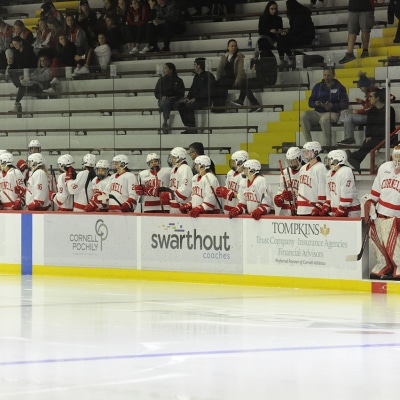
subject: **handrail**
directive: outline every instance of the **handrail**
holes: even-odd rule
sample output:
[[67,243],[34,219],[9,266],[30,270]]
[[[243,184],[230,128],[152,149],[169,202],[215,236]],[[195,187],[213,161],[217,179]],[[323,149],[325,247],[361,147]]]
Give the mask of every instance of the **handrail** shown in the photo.
[[[385,143],[386,138],[385,138],[374,148],[370,151],[370,174],[376,174],[377,170],[375,167],[375,155],[376,153]],[[399,125],[392,133],[391,131],[390,138],[392,138],[396,133],[400,132],[400,127]]]

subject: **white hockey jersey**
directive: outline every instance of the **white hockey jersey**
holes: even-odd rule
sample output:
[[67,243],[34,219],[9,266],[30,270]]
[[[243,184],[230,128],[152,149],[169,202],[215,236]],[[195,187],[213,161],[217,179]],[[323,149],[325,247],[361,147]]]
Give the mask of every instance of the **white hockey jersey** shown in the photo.
[[53,201],[57,206],[58,211],[73,211],[73,195],[70,194],[67,187],[67,183],[65,180],[66,172],[60,174],[57,180],[57,192],[54,197]]
[[20,170],[11,166],[7,172],[3,171],[0,172],[0,201],[4,210],[11,210],[15,202],[19,197],[15,192],[15,187],[18,186],[25,188],[24,178]]
[[[227,172],[225,183],[225,187],[235,192],[236,193],[238,193],[241,182],[247,181],[246,180],[246,178],[243,178],[241,173],[231,170]],[[237,197],[233,197],[230,201],[226,199],[222,200],[224,201],[224,210],[228,212],[234,207],[236,207],[238,203],[238,201]]]
[[39,168],[32,173],[27,183],[26,200],[26,204],[27,206],[35,201],[40,203],[41,206],[36,210],[40,211],[44,211],[50,207],[49,192],[49,184],[48,177],[45,171]]
[[121,210],[121,205],[126,202],[130,204],[132,211],[136,208],[137,202],[138,197],[135,190],[135,187],[138,183],[137,177],[132,173],[127,171],[122,174],[115,173],[111,176],[109,200],[109,211],[117,212]]
[[[307,201],[323,204],[326,199],[326,174],[327,172],[325,166],[322,162],[319,161],[310,166],[310,162],[302,166],[299,173],[299,182],[297,204],[297,215],[310,215],[314,207]],[[302,194],[307,200],[301,197]]]
[[[149,169],[141,171],[139,175],[140,179],[139,179],[141,186],[142,184],[145,188],[152,187],[158,188],[161,187],[168,187],[170,180],[171,168],[167,167],[163,167],[158,171],[154,171]],[[162,211],[161,204],[159,196],[153,196],[143,195],[142,200],[142,212],[156,212]],[[168,205],[163,206],[164,210],[169,210],[170,208]]]
[[193,174],[191,169],[186,163],[182,163],[180,166],[172,168],[170,176],[169,188],[173,190],[174,194],[174,199],[170,203],[171,210],[169,211],[172,213],[181,213],[179,209],[180,205],[190,202],[191,188]]
[[[93,195],[91,199],[93,199],[93,197],[99,193],[100,194],[105,194],[109,195],[110,191],[111,181],[111,176],[107,176],[101,180],[96,176],[92,181],[93,189]],[[96,202],[96,205],[98,210],[96,211],[108,211],[109,205],[109,200],[101,202]]]
[[[287,167],[283,171],[283,177],[281,174],[281,177],[277,193],[277,195],[281,194],[285,189],[285,185],[284,182],[286,182],[286,186],[289,191],[293,191],[294,197],[290,204],[296,204],[296,202],[298,191],[299,183],[300,169],[296,170],[289,168],[289,173]],[[284,203],[280,211],[279,215],[284,216],[288,216],[293,215],[288,201],[284,201]]]
[[269,214],[274,212],[274,207],[271,187],[270,186],[264,176],[260,175],[256,175],[252,182],[251,182],[246,179],[241,182],[238,194],[238,207],[244,206],[246,209],[248,214],[250,214],[262,204],[266,206]]
[[192,208],[194,208],[201,205],[206,212],[211,213],[219,213],[220,209],[217,202],[215,193],[215,189],[219,186],[218,180],[214,174],[209,172],[202,176],[196,174],[192,179],[192,195],[191,200]]
[[359,201],[353,173],[350,167],[343,165],[336,171],[329,171],[327,175],[326,192],[326,200],[330,205],[332,212],[335,212],[339,206],[343,208],[347,209],[349,217],[355,217],[360,216],[361,212],[360,201]]
[[67,187],[70,194],[74,196],[73,211],[76,212],[83,212],[85,207],[88,203],[88,201],[92,198],[93,194],[92,180],[88,181],[89,175],[89,170],[82,170],[77,174],[76,179],[67,181]]

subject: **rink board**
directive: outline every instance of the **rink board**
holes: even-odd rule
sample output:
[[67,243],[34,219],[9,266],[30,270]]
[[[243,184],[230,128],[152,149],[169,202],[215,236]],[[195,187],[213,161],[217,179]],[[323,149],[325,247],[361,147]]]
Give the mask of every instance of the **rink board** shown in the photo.
[[205,283],[314,288],[359,291],[370,291],[381,293],[397,292],[399,287],[395,282],[388,283],[365,281],[368,277],[368,250],[360,261],[348,262],[345,256],[357,254],[361,248],[362,232],[362,220],[355,218],[318,218],[264,217],[259,222],[245,216],[231,220],[225,216],[202,216],[196,219],[180,215],[161,215],[58,213],[42,213],[13,212],[0,214],[0,222],[5,234],[0,244],[0,274],[20,274],[118,278],[180,281]]

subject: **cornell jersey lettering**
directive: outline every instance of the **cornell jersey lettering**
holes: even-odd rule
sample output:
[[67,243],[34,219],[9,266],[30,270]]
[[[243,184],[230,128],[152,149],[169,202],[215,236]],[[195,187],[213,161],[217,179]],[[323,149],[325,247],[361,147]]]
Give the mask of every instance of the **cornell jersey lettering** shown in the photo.
[[192,196],[195,195],[196,195],[203,198],[202,188],[201,188],[198,186],[192,186]]
[[331,181],[327,184],[329,192],[333,193],[333,194],[337,195],[336,187],[336,183]]
[[116,192],[122,195],[122,185],[117,182],[113,182],[111,185],[111,191]]
[[310,176],[306,175],[301,175],[299,180],[301,184],[303,184],[309,187],[310,188],[312,188],[312,181]]
[[398,192],[400,192],[399,188],[400,184],[400,181],[399,181],[395,179],[386,179],[382,181],[381,189],[393,189],[397,191]]

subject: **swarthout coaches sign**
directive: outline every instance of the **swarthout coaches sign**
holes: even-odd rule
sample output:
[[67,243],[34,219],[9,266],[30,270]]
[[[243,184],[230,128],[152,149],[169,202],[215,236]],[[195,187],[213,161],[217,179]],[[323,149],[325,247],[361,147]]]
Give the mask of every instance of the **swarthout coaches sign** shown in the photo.
[[242,221],[213,218],[200,218],[196,219],[172,215],[167,217],[155,217],[143,218],[142,223],[141,247],[142,257],[141,269],[146,270],[160,270],[187,271],[242,274],[243,270],[242,264]]

